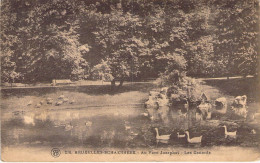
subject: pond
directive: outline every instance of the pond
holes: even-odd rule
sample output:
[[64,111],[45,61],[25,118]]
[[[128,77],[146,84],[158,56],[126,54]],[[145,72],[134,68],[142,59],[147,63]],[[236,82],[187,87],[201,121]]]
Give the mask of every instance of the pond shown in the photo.
[[[259,117],[254,120],[233,119],[229,116],[207,120],[202,120],[197,118],[194,109],[190,109],[186,114],[180,110],[168,107],[152,108],[145,109],[144,105],[144,101],[148,96],[148,92],[130,91],[112,95],[93,95],[65,90],[58,90],[49,92],[36,96],[31,95],[29,96],[10,96],[3,98],[2,107],[2,125],[2,143],[3,147],[19,145],[29,147],[41,146],[64,147],[95,147],[127,148],[182,147],[200,147],[223,146],[235,146],[254,147],[259,148],[259,125]],[[35,103],[48,97],[57,98],[61,94],[76,101],[73,104],[65,103],[60,106],[54,104],[48,105],[45,100],[41,108],[35,108],[34,105],[28,107],[27,104],[31,98]],[[202,136],[202,142],[194,145],[188,142],[186,137],[178,137],[176,134],[183,135],[185,131],[189,131],[190,137],[197,137]],[[228,132],[237,131],[236,138],[225,137],[223,125],[227,126]],[[160,135],[170,135],[169,141],[157,140],[155,128],[157,127]],[[260,106],[256,103],[251,103],[249,107],[250,114]]]

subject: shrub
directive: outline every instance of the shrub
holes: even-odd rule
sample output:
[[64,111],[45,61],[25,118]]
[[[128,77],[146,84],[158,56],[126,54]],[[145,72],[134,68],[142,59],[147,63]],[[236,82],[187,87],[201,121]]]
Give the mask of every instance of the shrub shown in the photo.
[[186,64],[185,58],[179,55],[175,55],[172,60],[170,60],[165,72],[160,74],[160,76],[156,81],[159,86],[163,87],[167,87],[169,88],[167,94],[167,95],[170,99],[171,96],[171,100],[176,101],[180,101],[187,100],[191,102],[199,101],[201,97],[202,91],[199,82],[192,78],[186,76],[186,70],[185,72]]

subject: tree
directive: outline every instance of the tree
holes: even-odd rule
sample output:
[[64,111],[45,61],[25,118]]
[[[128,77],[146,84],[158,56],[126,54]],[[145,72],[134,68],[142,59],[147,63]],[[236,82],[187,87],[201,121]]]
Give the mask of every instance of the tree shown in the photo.
[[187,32],[190,27],[188,23],[188,18],[178,5],[173,2],[166,2],[159,1],[152,3],[148,3],[144,5],[145,10],[146,12],[143,21],[143,27],[141,30],[142,36],[148,42],[147,47],[147,52],[142,54],[142,56],[144,59],[145,70],[140,73],[144,76],[149,70],[148,68],[150,67],[151,76],[158,77],[158,74],[164,72],[168,64],[168,60],[176,54],[183,55],[187,54],[187,49],[186,42],[188,38]]
[[[109,65],[108,61],[106,61],[102,60],[100,64],[98,64],[95,66],[94,67],[92,70],[92,75],[94,79],[102,80],[102,82],[105,81],[113,81],[114,79],[114,77],[112,75],[112,70],[110,68],[110,63]],[[113,86],[116,84],[111,85]]]
[[117,0],[113,1],[103,0],[88,1],[80,0],[75,1],[63,0],[37,0],[33,1],[25,0],[12,0],[1,3],[1,50],[3,54],[1,68],[2,80],[7,81],[14,81],[33,82],[58,78],[68,78],[72,79],[91,78],[91,71],[95,78],[96,71],[100,70],[100,74],[110,74],[111,85],[114,85],[115,81],[120,81],[122,86],[124,81],[136,78],[154,78],[167,71],[168,61],[178,55],[184,57],[187,62],[187,75],[197,76],[243,75],[256,74],[258,39],[258,5],[257,1],[230,0],[226,1],[222,0],[171,0],[163,1],[159,0],[145,1],[140,0],[130,1]]
[[188,44],[189,46],[189,57],[188,62],[189,64],[188,75],[199,77],[197,76],[212,76],[216,75],[221,72],[222,67],[221,60],[215,60],[214,51],[214,44],[215,40],[214,35],[207,35],[209,36],[200,37],[197,41],[193,41]]
[[[17,19],[14,19],[12,26],[15,27],[11,30],[16,37],[14,45],[12,48],[11,59],[8,60],[15,62],[15,71],[22,76],[21,80],[27,82],[45,81],[44,80],[50,81],[51,79],[58,78],[64,79],[65,78],[75,79],[82,78],[88,73],[88,69],[87,62],[83,59],[82,54],[85,54],[89,50],[89,46],[80,44],[77,30],[79,26],[78,25],[76,16],[78,11],[82,6],[76,2],[55,0],[57,1],[21,1],[15,0],[8,2],[4,1],[4,5],[7,5],[13,15],[17,15]],[[2,31],[7,35],[7,31]],[[8,14],[5,11],[4,16]]]
[[258,43],[258,34],[259,30],[258,25],[258,13],[257,13],[259,6],[256,0],[251,1],[235,0],[231,0],[229,1],[214,1],[215,7],[216,5],[217,16],[214,20],[216,27],[216,33],[218,41],[215,45],[215,49],[217,54],[222,60],[226,60],[225,67],[226,73],[229,77],[232,74],[241,74],[245,75],[252,74],[256,74],[257,72],[256,67],[257,69]]
[[111,80],[111,85],[114,86],[116,80],[120,80],[120,86],[122,86],[123,82],[128,78],[137,74],[138,72],[138,56],[140,52],[142,45],[137,45],[141,41],[135,38],[133,29],[139,25],[139,21],[138,17],[133,15],[129,13],[124,13],[120,10],[113,9],[110,14],[101,14],[99,19],[100,23],[97,29],[97,31],[93,32],[96,38],[96,43],[99,44],[102,49],[101,52],[105,59],[101,64],[107,64],[112,77]]
[[165,86],[176,86],[180,85],[180,84],[185,76],[186,76],[186,68],[187,64],[185,59],[184,57],[180,55],[175,53],[176,54],[170,55],[172,56],[168,58],[168,62],[166,67],[166,71],[165,72],[161,74],[160,79],[161,77],[162,82],[161,84]]
[[11,10],[10,6],[10,2],[6,1],[4,1],[1,5],[1,13],[0,22],[1,28],[0,32],[1,38],[0,36],[1,54],[1,82],[13,82],[20,77],[20,73],[16,71],[17,66],[16,65],[15,58],[13,58],[14,51],[13,50],[14,47],[16,42],[18,41],[14,31],[15,28],[14,23],[16,20],[16,14],[12,13]]

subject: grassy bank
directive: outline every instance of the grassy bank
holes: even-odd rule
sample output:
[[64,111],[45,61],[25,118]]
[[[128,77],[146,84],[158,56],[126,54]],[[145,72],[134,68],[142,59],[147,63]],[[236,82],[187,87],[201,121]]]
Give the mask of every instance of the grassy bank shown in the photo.
[[259,82],[260,81],[255,78],[240,78],[236,79],[228,79],[218,80],[209,80],[205,81],[206,84],[217,88],[222,92],[225,94],[232,96],[234,96],[247,95],[248,99],[248,102],[259,102],[260,100],[259,96],[260,97],[259,89],[260,87]]
[[20,97],[27,96],[34,96],[39,97],[53,93],[65,91],[73,92],[77,93],[84,93],[90,95],[115,95],[120,93],[124,93],[134,91],[145,92],[149,92],[153,87],[157,87],[152,82],[148,83],[149,82],[134,82],[132,83],[125,83],[122,87],[118,88],[111,89],[111,85],[85,85],[79,86],[81,85],[73,86],[53,87],[39,87],[29,88],[9,89],[3,89],[1,90],[1,94],[2,98],[6,98],[14,96]]

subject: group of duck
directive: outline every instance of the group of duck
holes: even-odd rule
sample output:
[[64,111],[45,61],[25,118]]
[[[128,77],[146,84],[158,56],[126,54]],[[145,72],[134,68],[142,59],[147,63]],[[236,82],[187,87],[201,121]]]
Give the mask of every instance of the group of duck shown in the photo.
[[202,93],[200,97],[197,94],[196,101],[187,98],[185,92],[181,91],[178,93],[173,93],[171,92],[175,92],[170,89],[172,88],[164,87],[160,89],[162,90],[154,90],[149,92],[149,97],[147,101],[145,103],[145,108],[149,108],[158,109],[164,107],[164,106],[177,110],[181,109],[182,111],[183,116],[186,116],[186,112],[188,112],[188,110],[196,108],[196,119],[199,120],[211,119],[213,115],[213,117],[220,117],[228,113],[228,115],[233,115],[240,118],[246,118],[248,113],[247,100],[247,96],[245,95],[235,97],[235,98],[229,107],[228,103],[229,103],[227,98],[225,97],[220,97],[214,100],[212,100],[204,93]]
[[[54,127],[57,127],[64,126],[66,132],[67,131],[71,131],[74,127],[71,122],[70,123],[58,125]],[[92,125],[92,121],[86,121],[85,124],[86,127],[91,127]]]
[[[34,108],[39,108],[46,103],[46,104],[53,105],[51,104],[55,103],[55,106],[59,106],[65,103],[74,104],[75,102],[74,98],[73,100],[72,98],[71,100],[63,95],[60,95],[55,102],[54,99],[49,97],[46,98],[46,100],[42,100],[34,106],[36,107]],[[28,106],[29,106],[33,105],[33,101],[29,101],[27,105]]]
[[[180,139],[186,138],[187,142],[193,144],[201,143],[203,135],[196,137],[191,138],[189,132],[190,131],[185,131],[185,134],[180,134],[178,131],[176,134],[177,138]],[[155,128],[156,134],[156,140],[159,141],[163,142],[166,141],[166,142],[170,140],[171,134],[165,135],[160,135],[158,129],[159,128]],[[224,128],[224,137],[227,138],[231,138],[235,139],[237,136],[237,131],[228,131],[227,126],[225,125],[221,126]],[[254,128],[251,132],[252,134],[256,134],[256,130],[255,132]]]

